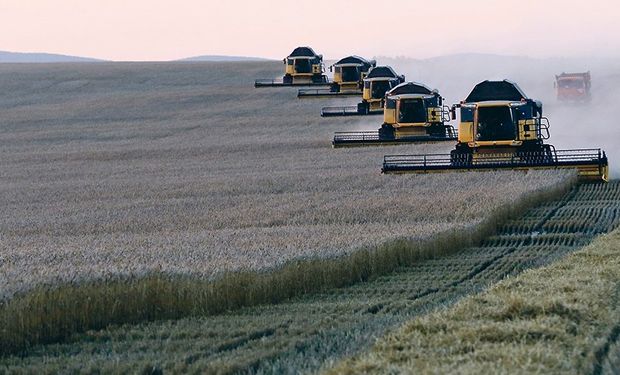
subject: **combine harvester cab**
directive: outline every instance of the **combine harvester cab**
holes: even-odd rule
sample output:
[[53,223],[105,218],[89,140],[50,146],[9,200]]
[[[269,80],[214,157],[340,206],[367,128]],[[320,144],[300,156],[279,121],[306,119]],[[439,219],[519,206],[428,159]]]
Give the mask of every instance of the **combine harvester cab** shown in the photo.
[[378,131],[336,132],[332,143],[334,147],[385,145],[405,143],[431,142],[438,141],[457,141],[456,132],[452,126],[445,123],[450,121],[449,114],[449,108],[443,105],[443,99],[437,90],[431,90],[425,85],[408,81],[393,88],[385,94],[384,122]]
[[330,88],[310,89],[300,89],[298,92],[298,98],[319,97],[356,96],[361,96],[363,87],[363,80],[367,75],[370,69],[376,67],[376,60],[369,61],[359,56],[348,56],[338,61],[328,68],[334,73],[332,82]]
[[282,80],[272,79],[259,79],[255,80],[255,87],[271,87],[294,86],[329,86],[330,84],[324,72],[323,56],[315,53],[311,47],[296,47],[290,55],[283,60],[285,67],[285,73]]
[[605,152],[599,149],[556,150],[553,146],[543,143],[549,136],[549,120],[542,116],[542,103],[529,99],[515,83],[505,80],[503,81],[487,81],[477,84],[465,101],[452,107],[452,117],[456,118],[456,108],[460,109],[460,117],[457,146],[450,154],[410,155],[389,155],[384,157],[382,173],[403,173],[410,172],[419,173],[457,171],[515,169],[519,170],[572,168],[577,170],[581,180],[608,181],[608,162]]
[[362,101],[356,105],[352,106],[330,107],[324,107],[321,112],[321,116],[325,117],[348,116],[378,115],[383,113],[383,102],[386,93],[399,84],[403,83],[405,79],[404,75],[398,75],[390,66],[379,66],[371,69],[368,74],[363,80]]
[[557,99],[563,102],[589,102],[591,99],[591,80],[590,71],[583,73],[564,73],[555,76],[554,88],[556,89]]

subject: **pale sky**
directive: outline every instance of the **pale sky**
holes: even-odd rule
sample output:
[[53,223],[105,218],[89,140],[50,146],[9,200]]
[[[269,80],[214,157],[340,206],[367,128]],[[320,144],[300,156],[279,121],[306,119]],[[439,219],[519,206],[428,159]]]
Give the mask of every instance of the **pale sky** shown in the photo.
[[424,58],[453,53],[471,52],[540,57],[565,56],[620,57],[620,2],[616,0],[514,0],[508,1],[486,0],[343,0],[339,1],[309,0],[233,1],[227,0],[0,0],[0,50],[19,52],[48,52],[116,60],[169,60],[205,54],[253,56],[281,59],[299,45],[309,45],[329,59],[355,54],[366,56],[402,56]]

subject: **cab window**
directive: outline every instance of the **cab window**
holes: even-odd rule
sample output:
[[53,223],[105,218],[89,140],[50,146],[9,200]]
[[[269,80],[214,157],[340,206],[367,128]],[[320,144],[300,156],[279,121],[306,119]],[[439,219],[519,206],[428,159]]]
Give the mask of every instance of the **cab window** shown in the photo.
[[461,107],[461,112],[460,110],[461,118],[461,122],[473,122],[474,120],[474,108],[468,107]]
[[513,121],[511,108],[508,106],[499,106],[495,107],[482,107],[478,108],[478,118],[476,139],[480,141],[513,140],[516,138],[516,128]]
[[426,123],[426,111],[423,99],[405,99],[400,101],[398,118],[400,123]]

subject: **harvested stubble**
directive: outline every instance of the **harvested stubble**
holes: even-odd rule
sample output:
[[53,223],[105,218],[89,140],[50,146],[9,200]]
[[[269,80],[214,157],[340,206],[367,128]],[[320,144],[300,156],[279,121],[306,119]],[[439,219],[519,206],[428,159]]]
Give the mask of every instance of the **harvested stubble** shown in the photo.
[[[516,277],[505,280],[480,295],[467,297],[452,308],[416,318],[377,342],[371,350],[339,364],[327,373],[334,374],[381,373],[456,373],[469,374],[492,373],[528,374],[532,373],[583,374],[618,373],[618,345],[620,334],[620,228],[611,233],[597,238],[587,247],[547,267],[528,271]],[[585,229],[592,221],[607,222],[615,227],[620,219],[620,183],[615,182],[606,202],[600,199],[601,191],[595,187],[587,187],[593,196],[599,195],[598,205],[604,204],[595,210],[584,198],[581,205],[558,210],[555,222],[549,221],[547,231],[562,221],[563,209],[569,218],[579,217],[586,218],[595,211],[598,215],[576,226]],[[584,229],[576,229],[572,240],[578,240],[596,233],[578,233]]]
[[[541,193],[563,189],[573,181],[571,172],[500,173],[386,177],[378,174],[381,157],[389,148],[330,150],[328,141],[333,131],[359,126],[356,120],[326,120],[317,117],[317,103],[294,100],[294,91],[253,90],[252,77],[278,74],[279,64],[242,63],[238,64],[116,64],[32,66],[1,66],[0,71],[2,122],[0,137],[2,168],[0,195],[5,204],[0,229],[0,280],[2,351],[13,351],[34,343],[61,339],[72,332],[116,323],[217,312],[245,305],[280,300],[296,294],[344,284],[376,275],[429,252],[449,250],[488,231],[496,218],[520,208],[522,198],[539,199]],[[422,145],[397,148],[405,152],[446,151],[450,145]]]

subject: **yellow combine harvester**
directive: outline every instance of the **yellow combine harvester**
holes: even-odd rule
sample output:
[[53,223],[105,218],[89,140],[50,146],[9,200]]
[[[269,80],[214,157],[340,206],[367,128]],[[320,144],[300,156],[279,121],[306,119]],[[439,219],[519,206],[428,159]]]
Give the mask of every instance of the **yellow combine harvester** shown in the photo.
[[329,68],[334,74],[333,79],[329,88],[313,89],[300,89],[297,96],[301,98],[312,97],[359,96],[363,90],[363,80],[367,75],[370,69],[376,67],[376,61],[372,60],[370,61],[358,56],[348,56],[336,62]]
[[405,75],[398,75],[390,66],[379,66],[371,69],[368,74],[363,80],[362,101],[356,105],[352,106],[334,107],[324,107],[321,112],[321,116],[325,117],[346,116],[375,115],[383,114],[383,104],[385,93],[405,80]]
[[334,147],[383,145],[388,144],[413,143],[437,141],[456,141],[456,133],[453,126],[444,124],[450,121],[449,114],[449,108],[443,105],[443,99],[437,90],[431,90],[425,85],[408,81],[393,88],[385,94],[384,122],[379,130],[375,131],[341,132],[336,132],[332,143]]
[[290,55],[283,60],[285,67],[285,73],[282,80],[270,79],[259,79],[255,80],[255,87],[270,87],[293,86],[329,86],[330,84],[324,72],[323,56],[315,53],[311,47],[296,47]]
[[529,99],[515,83],[505,80],[503,81],[485,81],[478,84],[464,101],[452,107],[452,118],[456,118],[456,109],[460,108],[460,119],[458,133],[458,142],[454,150],[449,154],[411,155],[385,155],[382,171],[386,173],[399,173],[412,172],[419,173],[457,171],[514,169],[548,169],[571,168],[577,169],[580,179],[585,180],[608,181],[608,162],[605,152],[599,149],[556,150],[553,146],[543,143],[549,136],[549,120],[542,116],[542,103]]

